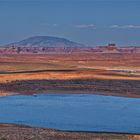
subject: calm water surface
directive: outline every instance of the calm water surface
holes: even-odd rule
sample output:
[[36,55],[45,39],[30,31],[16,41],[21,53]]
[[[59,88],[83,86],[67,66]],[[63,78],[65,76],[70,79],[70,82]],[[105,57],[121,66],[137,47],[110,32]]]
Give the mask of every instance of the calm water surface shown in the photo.
[[140,133],[140,99],[132,98],[118,97],[98,95],[86,94],[39,94],[35,96],[25,96],[27,95],[14,96],[0,97],[0,122],[8,122],[12,123],[25,124],[33,126],[41,127],[54,128],[63,130],[80,131],[91,131],[126,132],[131,132]]

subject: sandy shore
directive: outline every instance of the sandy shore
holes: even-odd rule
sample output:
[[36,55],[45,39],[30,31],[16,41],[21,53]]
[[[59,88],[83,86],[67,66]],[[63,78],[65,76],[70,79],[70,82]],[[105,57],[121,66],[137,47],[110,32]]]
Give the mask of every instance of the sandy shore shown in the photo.
[[134,134],[112,133],[102,133],[80,132],[65,132],[57,130],[52,129],[34,128],[26,126],[19,125],[13,124],[0,124],[0,140],[140,140],[140,134]]
[[7,96],[18,95],[19,93],[10,92],[0,91],[0,96],[2,97],[3,96]]

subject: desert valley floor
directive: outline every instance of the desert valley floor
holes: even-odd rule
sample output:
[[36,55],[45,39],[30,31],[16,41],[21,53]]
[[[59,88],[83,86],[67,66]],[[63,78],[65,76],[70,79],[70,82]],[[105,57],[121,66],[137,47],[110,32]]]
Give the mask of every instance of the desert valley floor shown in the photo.
[[11,54],[4,55],[0,55],[0,87],[1,95],[10,94],[18,94],[22,93],[26,94],[33,93],[43,93],[59,91],[66,93],[91,93],[113,95],[119,96],[140,97],[140,54],[111,54],[113,53],[107,54],[98,54],[91,53],[87,54],[28,54],[17,54],[9,55]]

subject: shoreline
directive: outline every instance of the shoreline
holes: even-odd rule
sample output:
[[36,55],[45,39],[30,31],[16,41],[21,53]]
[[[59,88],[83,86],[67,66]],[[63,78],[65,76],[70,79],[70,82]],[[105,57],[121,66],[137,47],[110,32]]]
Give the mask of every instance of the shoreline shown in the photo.
[[24,124],[10,123],[5,123],[7,122],[4,123],[0,122],[0,127],[7,127],[11,126],[9,127],[13,126],[21,128],[30,128],[43,129],[54,130],[59,132],[63,132],[78,133],[90,133],[103,134],[101,133],[108,134],[121,134],[136,135],[140,135],[140,131],[139,133],[131,132],[132,133],[126,132],[116,132],[102,131],[81,131],[75,130],[77,131],[73,130],[64,130],[52,128],[42,127],[32,126]]
[[63,131],[54,129],[44,128],[30,127],[30,126],[14,124],[6,123],[0,123],[0,138],[6,140],[22,140],[31,139],[31,138],[35,140],[44,140],[48,139],[49,140],[58,140],[62,139],[65,140],[75,140],[73,139],[80,140],[101,140],[106,140],[104,139],[112,140],[116,140],[114,139],[121,140],[129,140],[127,139],[136,140],[140,140],[140,134],[121,133],[105,132],[87,132],[67,131]]
[[2,96],[20,94],[26,94],[26,95],[42,93],[62,93],[71,94],[75,93],[78,94],[82,93],[87,94],[96,94],[114,96],[126,97],[135,98],[140,98],[140,81],[119,80],[97,79],[83,79],[63,80],[50,80],[44,79],[38,80],[40,79],[36,79],[34,80],[18,80],[10,82],[4,83],[0,83],[0,90],[2,94],[1,93]]
[[129,95],[125,96],[127,95],[123,95],[116,93],[115,95],[111,93],[106,93],[98,92],[94,93],[89,91],[90,92],[76,91],[65,91],[61,90],[63,91],[58,90],[60,91],[56,90],[52,90],[48,91],[38,92],[32,91],[34,92],[29,92],[25,91],[24,93],[24,91],[20,93],[15,93],[17,92],[13,93],[9,92],[2,94],[0,92],[0,97],[9,96],[17,96],[24,95],[28,96],[42,94],[84,94],[82,95],[86,94],[84,95],[89,94],[95,95],[108,96],[116,97],[129,98],[134,98],[139,99],[140,97],[139,95],[135,96],[137,95],[133,96],[135,95],[132,96],[132,95],[127,96]]

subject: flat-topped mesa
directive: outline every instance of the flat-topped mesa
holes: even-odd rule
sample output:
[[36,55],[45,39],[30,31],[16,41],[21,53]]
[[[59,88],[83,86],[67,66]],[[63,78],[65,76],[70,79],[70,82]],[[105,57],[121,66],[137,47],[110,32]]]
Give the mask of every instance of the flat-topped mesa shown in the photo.
[[108,44],[107,48],[110,50],[117,50],[117,48],[116,44]]
[[106,46],[96,46],[95,50],[96,48],[96,52],[107,53],[123,53],[136,54],[140,54],[140,47],[138,46],[129,46],[117,47],[116,44],[109,44]]
[[114,51],[118,49],[116,45],[117,44],[109,44],[106,46],[96,46],[96,49],[100,51]]

